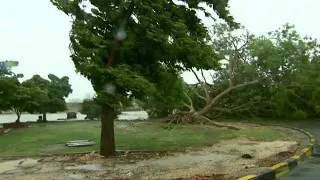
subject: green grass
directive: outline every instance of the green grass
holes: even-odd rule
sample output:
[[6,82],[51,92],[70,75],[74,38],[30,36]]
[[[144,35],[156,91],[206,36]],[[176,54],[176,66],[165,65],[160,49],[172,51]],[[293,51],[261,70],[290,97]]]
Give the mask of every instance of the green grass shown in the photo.
[[[257,128],[243,129],[238,131],[216,128],[211,126],[193,125],[192,126],[182,125],[174,126],[170,129],[161,124],[142,123],[122,122],[116,122],[115,126],[117,149],[122,150],[182,150],[188,147],[198,148],[204,146],[211,145],[225,139],[230,139],[238,137],[246,137],[253,140],[272,141],[287,137],[287,132],[282,132],[268,128]],[[0,155],[32,155],[42,153],[46,153],[50,154],[59,153],[77,152],[99,150],[100,124],[96,121],[87,121],[85,122],[61,122],[41,124],[40,125],[34,124],[29,128],[17,130],[6,135],[0,137]],[[85,139],[94,140],[97,144],[90,147],[69,147],[61,146],[55,149],[53,147],[58,144],[62,144],[67,141],[76,140],[82,140]]]

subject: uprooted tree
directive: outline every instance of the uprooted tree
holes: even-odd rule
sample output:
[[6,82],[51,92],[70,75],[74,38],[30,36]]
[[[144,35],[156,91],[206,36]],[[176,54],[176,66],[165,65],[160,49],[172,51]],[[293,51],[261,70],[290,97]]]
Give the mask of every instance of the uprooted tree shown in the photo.
[[[97,94],[97,99],[101,105],[101,130],[100,155],[109,156],[115,154],[114,119],[116,118],[115,109],[130,103],[131,98],[142,99],[156,95],[160,99],[170,87],[166,83],[166,73],[170,73],[172,79],[179,79],[179,73],[187,68],[200,67],[208,69],[218,64],[211,58],[215,58],[215,54],[206,42],[210,38],[207,30],[196,15],[196,11],[205,11],[202,5],[208,5],[223,19],[233,26],[237,26],[228,10],[228,0],[220,1],[207,0],[203,1],[178,1],[179,5],[171,0],[162,0],[158,1],[150,0],[116,1],[94,0],[87,1],[75,0],[50,0],[54,5],[73,19],[70,35],[72,53],[71,57],[78,72],[79,72],[90,80]],[[115,51],[109,55],[106,51],[110,51],[114,45],[114,33],[117,29],[120,36],[127,35],[127,39],[121,45],[116,41],[118,55],[115,61]],[[126,27],[119,23],[129,15],[131,10],[131,15],[126,22]],[[91,3],[92,9],[86,8],[82,3]],[[210,13],[205,12],[210,17]]]
[[[183,104],[190,110],[187,112],[181,112],[173,115],[166,121],[172,123],[209,123],[221,127],[227,127],[233,129],[240,129],[237,127],[216,122],[206,117],[206,115],[221,111],[226,112],[230,112],[242,109],[245,103],[237,107],[227,108],[229,107],[221,107],[221,101],[231,92],[259,83],[262,79],[266,80],[270,76],[258,73],[256,64],[254,62],[255,57],[252,56],[250,52],[250,43],[255,40],[253,35],[243,29],[239,32],[245,32],[238,35],[236,35],[233,29],[226,24],[216,24],[214,27],[213,49],[219,54],[221,58],[222,67],[215,70],[212,76],[213,78],[212,82],[208,83],[202,68],[198,74],[193,68],[188,69],[193,73],[198,82],[197,86],[189,86],[184,94],[186,98],[187,102]],[[196,103],[201,106],[195,107],[194,103],[194,99],[203,101],[200,103]]]

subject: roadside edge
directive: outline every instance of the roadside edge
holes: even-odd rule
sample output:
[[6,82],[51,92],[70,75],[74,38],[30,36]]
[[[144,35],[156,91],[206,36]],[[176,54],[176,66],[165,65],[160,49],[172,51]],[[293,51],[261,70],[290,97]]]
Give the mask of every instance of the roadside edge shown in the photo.
[[258,123],[253,123],[256,124],[267,126],[275,126],[288,128],[299,131],[305,134],[309,137],[310,141],[310,143],[305,148],[301,150],[301,152],[289,158],[284,161],[274,165],[270,167],[265,171],[260,174],[252,174],[236,179],[237,180],[274,180],[279,178],[286,174],[296,167],[307,158],[311,157],[314,151],[314,148],[316,140],[314,136],[309,132],[298,128],[292,127],[275,125]]

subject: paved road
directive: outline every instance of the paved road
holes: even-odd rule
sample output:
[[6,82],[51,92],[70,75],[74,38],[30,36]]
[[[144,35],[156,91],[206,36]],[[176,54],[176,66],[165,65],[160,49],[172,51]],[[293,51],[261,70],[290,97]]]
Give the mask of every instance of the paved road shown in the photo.
[[[286,175],[282,178],[279,179],[282,180],[320,180],[320,156],[318,157],[312,157],[308,159],[301,164],[288,174]],[[301,124],[297,123],[293,125],[296,127],[301,128],[310,132],[314,135],[317,141],[318,146],[319,146],[320,138],[320,120],[319,123],[312,122],[308,122]],[[317,155],[319,153],[320,155],[320,148],[318,147],[317,146],[316,151]]]
[[281,180],[319,180],[320,178],[320,157],[312,157],[297,167],[287,175],[286,175],[282,178],[279,179]]

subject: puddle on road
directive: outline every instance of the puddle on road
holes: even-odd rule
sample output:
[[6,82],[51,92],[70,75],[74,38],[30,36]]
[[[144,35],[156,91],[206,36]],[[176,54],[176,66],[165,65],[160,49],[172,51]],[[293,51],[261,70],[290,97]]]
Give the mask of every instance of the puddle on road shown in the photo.
[[0,162],[0,174],[4,173],[10,171],[8,172],[13,172],[17,171],[18,172],[20,167],[30,166],[34,165],[38,163],[38,159],[31,159],[27,158],[29,159],[24,159],[14,160],[10,161]]

